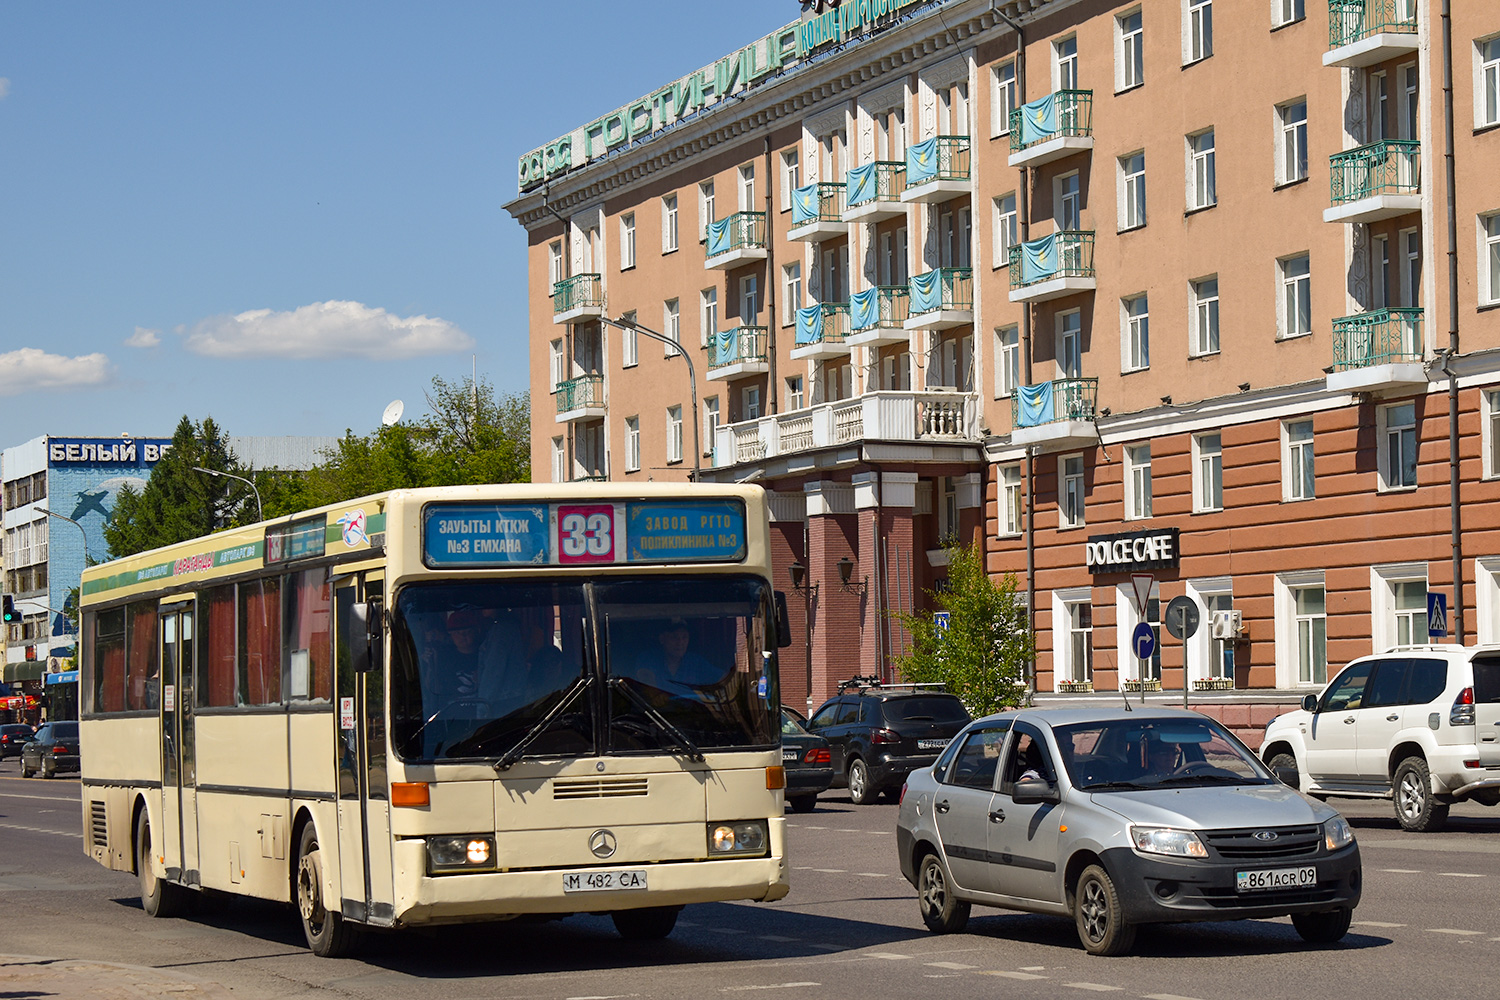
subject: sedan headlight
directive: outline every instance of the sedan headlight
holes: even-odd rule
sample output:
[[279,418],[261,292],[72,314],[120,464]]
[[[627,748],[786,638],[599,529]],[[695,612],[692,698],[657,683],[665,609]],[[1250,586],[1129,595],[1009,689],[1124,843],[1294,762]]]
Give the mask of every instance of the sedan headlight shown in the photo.
[[430,869],[434,872],[453,872],[469,870],[486,870],[494,867],[494,837],[484,835],[431,836],[427,840],[427,851]]
[[1342,848],[1354,842],[1354,835],[1348,823],[1341,817],[1334,817],[1323,824],[1325,848],[1329,851],[1334,851]]
[[1198,858],[1208,858],[1208,853],[1206,847],[1196,833],[1189,831],[1157,827],[1131,826],[1130,831],[1132,843],[1136,850],[1143,852],[1177,857]]
[[748,821],[744,822],[711,824],[708,829],[710,852],[715,855],[734,855],[761,854],[765,853],[768,839],[766,823],[762,821]]

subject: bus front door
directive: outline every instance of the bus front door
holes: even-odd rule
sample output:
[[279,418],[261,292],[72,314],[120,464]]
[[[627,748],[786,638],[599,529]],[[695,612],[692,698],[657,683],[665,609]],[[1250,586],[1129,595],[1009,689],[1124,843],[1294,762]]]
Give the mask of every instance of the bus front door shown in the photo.
[[338,767],[337,799],[341,910],[346,919],[384,927],[393,924],[393,884],[385,717],[384,646],[368,671],[358,671],[352,660],[349,640],[353,626],[352,606],[362,601],[378,608],[383,605],[383,583],[378,576],[366,575],[337,583],[335,593],[337,688],[338,710],[336,714]]
[[191,885],[200,884],[197,829],[194,724],[193,713],[196,701],[196,676],[194,650],[194,604],[190,602],[163,606],[159,611],[162,645],[159,702],[161,712],[162,756],[162,850],[166,857],[169,877]]

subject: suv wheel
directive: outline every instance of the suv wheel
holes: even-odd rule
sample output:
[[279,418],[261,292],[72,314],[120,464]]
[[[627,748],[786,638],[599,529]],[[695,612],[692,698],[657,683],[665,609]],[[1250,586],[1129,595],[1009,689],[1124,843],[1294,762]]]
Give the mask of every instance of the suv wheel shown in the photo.
[[1297,774],[1297,778],[1290,783],[1290,787],[1296,788],[1300,786],[1300,775],[1295,756],[1287,753],[1275,754],[1266,764],[1275,775],[1278,769],[1288,769]]
[[971,903],[957,899],[950,891],[941,862],[935,854],[929,853],[924,855],[920,863],[917,885],[919,896],[919,908],[925,925],[934,933],[958,933],[964,929],[971,912]]
[[1436,801],[1431,788],[1430,770],[1425,759],[1419,756],[1405,758],[1397,767],[1393,779],[1394,804],[1396,816],[1403,829],[1415,832],[1431,832],[1439,830],[1446,824],[1450,805]]
[[872,787],[867,765],[863,760],[856,758],[851,762],[848,773],[848,786],[852,802],[857,805],[866,805],[873,804],[878,798],[879,790]]

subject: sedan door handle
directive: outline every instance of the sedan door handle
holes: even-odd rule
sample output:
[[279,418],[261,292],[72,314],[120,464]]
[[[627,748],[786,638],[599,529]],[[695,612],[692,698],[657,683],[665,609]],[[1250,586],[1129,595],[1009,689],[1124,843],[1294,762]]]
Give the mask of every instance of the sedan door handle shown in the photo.
[[1003,810],[997,810],[999,809],[989,812],[989,818],[991,822],[999,823],[1004,821],[1005,817]]
[[935,811],[939,813],[949,813],[950,807],[948,800],[941,800],[935,804]]
[[1346,717],[1341,721],[1347,725],[1355,723],[1356,719],[1351,715]]
[[1398,721],[1399,715],[1394,713],[1387,716],[1385,721]]

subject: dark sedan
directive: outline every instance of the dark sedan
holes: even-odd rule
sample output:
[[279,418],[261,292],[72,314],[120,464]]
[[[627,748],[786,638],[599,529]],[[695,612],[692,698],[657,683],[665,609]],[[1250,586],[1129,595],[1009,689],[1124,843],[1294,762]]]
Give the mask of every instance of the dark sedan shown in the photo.
[[17,757],[21,755],[23,746],[34,738],[35,734],[31,726],[24,724],[6,724],[0,726],[0,760],[10,757]]
[[24,746],[20,766],[22,777],[30,777],[37,773],[48,778],[65,771],[78,771],[80,766],[78,724],[75,720],[45,723],[36,733],[36,738]]
[[829,746],[826,740],[807,732],[797,714],[791,709],[783,708],[781,727],[782,754],[786,777],[786,800],[795,812],[809,812],[814,809],[818,794],[829,787],[833,779]]

